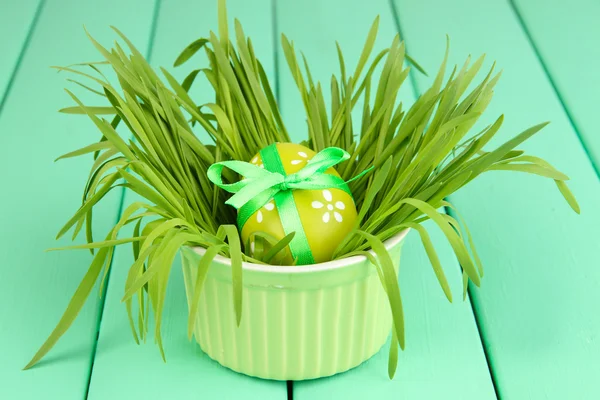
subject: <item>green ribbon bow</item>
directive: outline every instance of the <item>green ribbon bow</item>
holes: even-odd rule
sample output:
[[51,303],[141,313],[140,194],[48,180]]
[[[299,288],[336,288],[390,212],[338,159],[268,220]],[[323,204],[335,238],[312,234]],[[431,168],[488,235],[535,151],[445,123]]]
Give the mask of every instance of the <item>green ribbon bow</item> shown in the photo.
[[[261,150],[260,155],[264,165],[264,169],[250,163],[239,161],[226,161],[215,163],[208,168],[207,174],[209,179],[217,186],[229,192],[235,194],[225,202],[238,210],[238,226],[241,230],[249,218],[273,198],[278,210],[285,235],[295,232],[294,237],[289,245],[292,255],[299,265],[314,264],[314,259],[297,210],[292,192],[294,190],[313,190],[335,188],[343,190],[352,196],[347,183],[361,177],[372,169],[371,167],[348,181],[344,180],[337,176],[325,173],[326,170],[348,159],[350,155],[345,150],[335,147],[326,148],[318,153],[299,171],[288,176],[285,171],[275,143]],[[228,168],[242,176],[242,180],[232,183],[224,183],[222,179],[222,172],[224,168]]]

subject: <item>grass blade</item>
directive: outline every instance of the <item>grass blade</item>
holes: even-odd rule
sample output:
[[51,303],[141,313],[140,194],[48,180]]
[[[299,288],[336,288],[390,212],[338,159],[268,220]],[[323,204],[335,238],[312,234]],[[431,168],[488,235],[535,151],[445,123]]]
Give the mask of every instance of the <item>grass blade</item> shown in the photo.
[[85,302],[92,290],[98,278],[108,252],[108,248],[103,248],[97,253],[84,277],[75,292],[59,322],[48,338],[29,362],[23,369],[29,369],[46,355],[71,325],[81,310]]

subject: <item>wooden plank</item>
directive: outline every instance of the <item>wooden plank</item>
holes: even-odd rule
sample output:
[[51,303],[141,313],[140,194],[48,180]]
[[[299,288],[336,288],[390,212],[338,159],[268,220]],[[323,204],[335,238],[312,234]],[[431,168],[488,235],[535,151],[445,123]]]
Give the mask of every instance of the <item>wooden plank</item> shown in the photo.
[[[85,118],[60,115],[56,110],[62,106],[71,105],[71,101],[63,91],[66,76],[57,74],[49,65],[63,65],[97,59],[97,55],[82,29],[83,24],[102,41],[112,36],[108,24],[120,25],[132,39],[144,46],[149,35],[152,13],[141,0],[125,3],[115,0],[92,1],[56,0],[46,3],[18,71],[0,119],[0,167],[3,187],[0,199],[0,305],[0,352],[2,361],[0,365],[0,398],[11,399],[52,398],[69,399],[85,397],[96,331],[98,296],[95,291],[71,328],[48,357],[30,371],[20,371],[55,326],[91,260],[89,252],[81,251],[44,253],[44,249],[68,244],[68,239],[54,242],[56,232],[80,205],[81,192],[90,166],[89,161],[81,159],[52,163],[57,156],[90,143],[99,137],[90,121]],[[100,232],[105,232],[111,222],[115,220],[120,197],[117,191],[95,214]]]
[[[263,399],[285,399],[287,395],[286,382],[266,381],[248,377],[224,368],[204,354],[195,342],[189,342],[187,338],[187,305],[179,259],[175,262],[169,283],[163,321],[163,341],[168,363],[163,362],[157,347],[149,340],[146,345],[137,346],[132,338],[124,306],[121,300],[128,268],[133,262],[130,248],[126,246],[117,250],[109,285],[89,394],[89,399],[126,398],[152,398]],[[209,30],[217,31],[217,20],[216,1],[200,2],[188,0],[169,0],[161,4],[151,61],[154,66],[165,66],[172,70],[171,65],[181,50],[195,39],[208,34]],[[271,9],[271,3],[267,0],[248,2],[241,0],[229,0],[228,7],[230,18],[239,17],[246,31],[252,38],[255,48],[272,80],[274,76]],[[193,96],[199,103],[213,100],[207,85],[198,85],[193,92]],[[180,80],[190,71],[200,65],[200,56],[174,72]],[[126,204],[135,201],[134,197],[129,192],[126,196]]]
[[[411,232],[402,251],[400,279],[407,327],[406,350],[401,353],[396,378],[390,382],[387,375],[387,361],[389,344],[373,358],[352,371],[329,378],[294,383],[294,399],[306,399],[427,398],[496,399],[495,394],[469,301],[461,302],[461,282],[459,268],[451,249],[436,229],[431,229],[432,237],[448,276],[456,304],[448,303],[433,273],[417,234]],[[324,82],[328,93],[330,74],[339,70],[334,41],[338,40],[345,54],[348,70],[352,70],[356,64],[370,26],[376,15],[381,14],[380,33],[376,46],[377,50],[389,45],[397,31],[386,0],[368,2],[340,0],[323,2],[313,0],[293,3],[277,9],[277,23],[280,31],[284,32],[308,58],[314,77]],[[281,100],[284,118],[297,141],[307,135],[303,108],[284,59],[281,55],[279,61]],[[402,90],[402,100],[409,104],[413,102],[412,89],[408,80]]]
[[[600,300],[600,272],[597,255],[600,220],[600,186],[595,172],[565,114],[510,5],[504,1],[465,0],[450,2],[426,1],[409,4],[396,0],[401,28],[413,55],[426,66],[435,66],[443,55],[446,33],[451,37],[451,61],[461,64],[468,54],[488,53],[489,61],[496,60],[504,71],[484,122],[488,123],[501,113],[505,113],[505,122],[498,139],[506,140],[531,125],[547,120],[553,122],[522,148],[546,159],[572,177],[571,187],[581,204],[582,215],[578,216],[570,210],[551,182],[534,176],[500,172],[486,174],[450,199],[463,212],[475,238],[486,272],[481,288],[471,292],[500,398],[514,399],[557,399],[576,398],[595,399],[600,397],[600,388],[596,383],[600,370],[600,321],[597,317]],[[429,80],[418,76],[419,88],[423,89]]]
[[6,0],[2,0],[0,3],[1,14],[0,12],[0,54],[3,54],[0,58],[0,110],[1,112],[3,100],[19,61],[26,46],[27,39],[34,24],[35,18],[39,10],[40,0],[25,0],[16,4],[9,4],[10,2]]
[[547,2],[539,0],[514,0],[513,4],[524,25],[563,103],[566,107],[584,144],[590,155],[598,173],[600,174],[600,137],[597,133],[597,122],[595,118],[597,111],[597,95],[600,90],[600,80],[596,66],[600,64],[600,49],[597,45],[600,40],[600,28],[597,22],[600,15],[600,2],[593,0],[575,0],[567,2],[554,2],[550,7]]

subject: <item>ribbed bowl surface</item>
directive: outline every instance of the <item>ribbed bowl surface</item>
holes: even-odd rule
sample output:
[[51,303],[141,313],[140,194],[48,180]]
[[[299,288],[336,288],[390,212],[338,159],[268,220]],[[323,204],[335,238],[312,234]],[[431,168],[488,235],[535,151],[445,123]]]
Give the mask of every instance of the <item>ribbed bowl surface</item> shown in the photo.
[[[236,326],[232,293],[231,268],[227,259],[220,257],[213,261],[206,278],[196,318],[195,337],[204,352],[224,366],[247,375],[276,380],[300,380],[329,376],[355,367],[374,355],[385,343],[391,328],[391,314],[388,301],[374,266],[362,256],[306,267],[265,267],[254,264],[244,264],[243,281],[243,310],[240,327]],[[187,296],[190,301],[198,263],[203,249],[183,248],[182,253],[183,269]],[[385,242],[398,270],[402,240],[405,232]]]

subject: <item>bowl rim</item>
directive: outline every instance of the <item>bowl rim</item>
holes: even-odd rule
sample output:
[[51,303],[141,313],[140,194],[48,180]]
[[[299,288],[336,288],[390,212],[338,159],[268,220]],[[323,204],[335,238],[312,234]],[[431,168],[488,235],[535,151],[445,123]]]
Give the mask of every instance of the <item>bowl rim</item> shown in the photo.
[[[349,257],[330,261],[322,263],[298,266],[287,266],[259,264],[243,261],[242,266],[243,270],[252,271],[274,273],[287,273],[302,274],[323,271],[338,269],[358,264],[366,261],[368,257],[361,255],[357,255]],[[384,246],[388,250],[399,244],[406,236],[411,228],[407,228],[392,237],[384,242]],[[230,266],[230,258],[218,255],[213,259],[220,264]],[[192,246],[191,249],[196,253],[200,255],[205,255],[206,249],[199,246]],[[375,254],[372,250],[368,250],[371,254]]]

